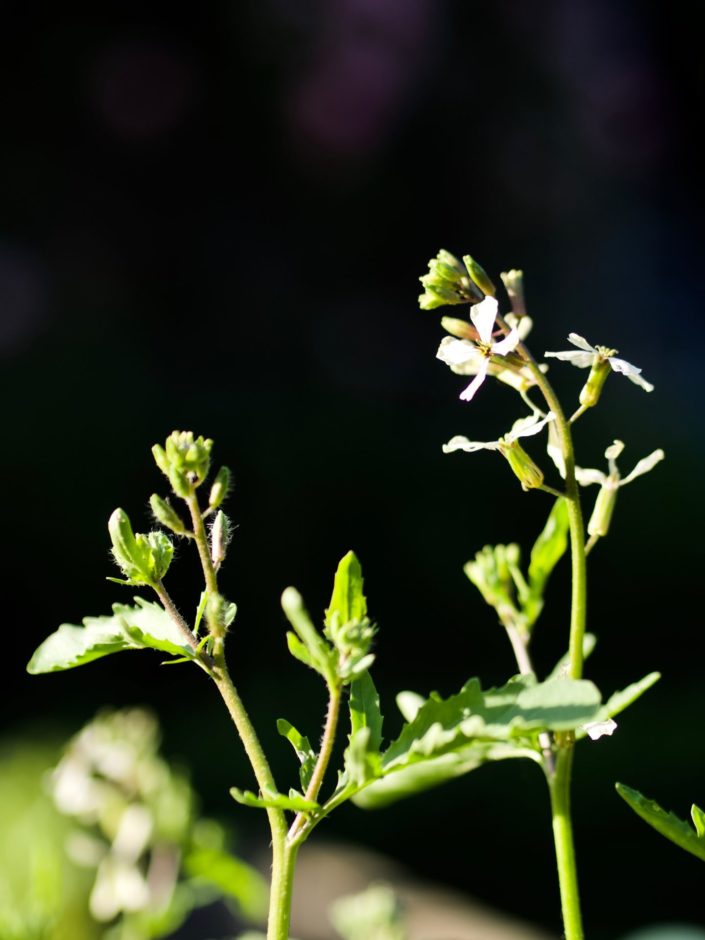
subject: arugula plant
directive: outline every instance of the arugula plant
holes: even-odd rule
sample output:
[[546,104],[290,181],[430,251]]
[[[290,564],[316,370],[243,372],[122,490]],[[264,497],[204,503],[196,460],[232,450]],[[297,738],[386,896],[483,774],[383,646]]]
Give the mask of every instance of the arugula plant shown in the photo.
[[[283,591],[282,608],[291,626],[287,639],[290,654],[318,675],[328,690],[328,707],[319,747],[283,718],[276,727],[292,747],[299,764],[298,782],[291,788],[280,788],[228,669],[224,648],[238,608],[221,593],[219,578],[231,535],[231,522],[221,507],[229,489],[230,471],[224,466],[217,472],[204,500],[200,492],[210,475],[213,441],[176,431],[152,455],[170,485],[175,504],[155,493],[149,503],[159,529],[136,535],[125,511],[117,508],[108,522],[114,558],[123,575],[118,583],[151,591],[158,602],[138,597],[132,605],[115,604],[112,615],[86,618],[81,626],[63,625],[38,648],[27,667],[32,674],[68,669],[118,651],[149,648],[167,656],[167,662],[192,663],[213,682],[230,715],[252,768],[257,789],[232,788],[236,802],[265,811],[271,833],[272,861],[267,940],[288,940],[296,853],[320,822],[345,801],[373,808],[451,780],[495,759],[526,758],[542,769],[549,787],[565,934],[569,940],[583,937],[570,810],[570,791],[575,741],[612,732],[615,717],[659,678],[655,672],[604,701],[595,685],[583,677],[583,662],[595,641],[586,631],[586,555],[607,533],[619,488],[653,467],[664,455],[656,450],[623,479],[615,464],[623,445],[617,441],[607,450],[608,472],[576,468],[571,425],[598,401],[608,375],[617,371],[650,392],[639,370],[603,346],[593,347],[574,333],[569,338],[577,350],[545,354],[590,370],[574,415],[568,420],[546,374],[547,365],[537,362],[524,342],[531,325],[524,306],[521,272],[502,275],[513,309],[500,316],[494,285],[473,258],[458,259],[443,250],[430,263],[419,305],[426,310],[445,305],[470,305],[469,320],[445,317],[440,321],[448,333],[437,354],[458,374],[473,377],[459,397],[470,402],[488,377],[514,388],[528,412],[495,441],[475,442],[456,435],[444,451],[498,451],[526,490],[548,493],[553,504],[524,569],[518,545],[486,546],[466,567],[466,573],[496,613],[511,642],[519,672],[500,687],[487,689],[473,677],[453,696],[403,692],[396,700],[405,722],[397,736],[385,742],[379,697],[370,674],[375,626],[368,615],[360,563],[351,551],[338,563],[331,599],[319,629],[293,586]],[[572,601],[567,652],[550,675],[540,682],[531,664],[530,645],[549,577],[570,544]],[[190,621],[177,609],[165,585],[176,537],[194,545],[205,584]],[[519,441],[545,434],[558,481],[554,487]],[[346,714],[347,743],[335,783],[327,778],[342,713]],[[579,487],[600,486],[586,534]]]

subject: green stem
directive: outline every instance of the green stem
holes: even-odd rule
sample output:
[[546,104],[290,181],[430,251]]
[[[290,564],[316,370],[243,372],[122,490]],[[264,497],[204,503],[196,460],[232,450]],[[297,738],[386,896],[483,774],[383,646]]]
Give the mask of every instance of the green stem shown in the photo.
[[194,634],[185,620],[176,607],[171,597],[161,581],[157,581],[153,586],[156,593],[165,610],[179,630],[187,643],[196,654],[198,661],[210,675],[213,665],[211,658],[203,651],[199,649],[198,641]]
[[[260,792],[277,789],[271,769],[253,725],[230,676],[224,654],[225,625],[209,623],[213,642],[213,656],[214,668],[212,676],[233,721],[253,770]],[[288,940],[296,849],[287,845],[287,821],[283,810],[268,806],[267,813],[272,839],[272,869],[267,936],[268,940]],[[195,491],[187,500],[193,524],[194,538],[197,546],[209,597],[219,594],[217,575],[211,556],[203,518]]]
[[551,800],[552,822],[560,891],[565,940],[583,940],[584,936],[582,924],[570,806],[570,788],[572,767],[573,747],[559,747],[554,775],[548,779]]
[[[340,686],[329,686],[329,702],[325,726],[319,754],[308,786],[305,795],[306,799],[316,801],[331,757],[338,723],[342,690]],[[295,818],[288,835],[290,844],[297,842],[296,837],[306,825],[307,815],[300,812]]]

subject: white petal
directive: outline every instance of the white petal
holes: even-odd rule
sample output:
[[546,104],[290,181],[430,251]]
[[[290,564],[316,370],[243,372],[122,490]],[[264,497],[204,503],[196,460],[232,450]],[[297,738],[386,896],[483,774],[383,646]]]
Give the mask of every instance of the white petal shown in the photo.
[[605,457],[609,460],[616,460],[620,455],[624,449],[624,443],[619,440],[615,440],[612,445],[607,448],[605,452]]
[[524,340],[529,334],[533,326],[533,320],[527,315],[520,317],[511,312],[506,314],[505,319],[507,323],[512,329],[516,328],[519,335],[520,340]]
[[611,718],[604,721],[599,721],[593,722],[583,725],[583,729],[592,740],[596,740],[605,735],[612,735],[617,727],[617,723]]
[[569,362],[579,368],[590,368],[595,358],[595,354],[584,352],[565,351],[557,352],[551,352],[547,351],[543,354],[548,357],[553,357],[563,361]]
[[653,391],[654,387],[651,383],[647,382],[640,374],[642,370],[639,368],[621,359],[610,357],[608,361],[615,372],[626,375],[630,380],[641,387],[648,392]]
[[568,341],[580,349],[596,354],[597,350],[588,343],[583,337],[578,334],[571,332],[568,336]]
[[479,388],[484,381],[489,367],[489,360],[485,359],[480,367],[477,374],[471,383],[459,396],[461,400],[467,401],[471,401]]
[[623,486],[640,476],[648,472],[666,456],[662,449],[657,449],[648,456],[639,461],[633,470],[621,481],[620,485]]
[[452,366],[462,364],[469,360],[481,355],[475,346],[467,340],[462,340],[450,337],[444,337],[441,342],[437,352],[436,357],[448,365]]
[[488,295],[482,302],[471,307],[470,314],[470,319],[475,326],[482,342],[487,345],[491,345],[492,334],[498,311],[498,303],[496,299]]
[[491,350],[493,354],[500,355],[505,355],[515,349],[521,340],[517,329],[513,329],[504,339],[492,345]]
[[575,474],[577,482],[581,485],[585,486],[593,484],[603,484],[606,479],[606,474],[599,470],[595,469],[582,468],[575,466]]
[[548,429],[548,435],[547,452],[550,458],[558,470],[562,478],[565,478],[566,473],[560,438],[555,423],[550,423]]
[[451,453],[457,450],[461,450],[472,453],[481,450],[499,450],[499,443],[495,441],[489,442],[472,442],[467,437],[456,435],[448,443],[443,445],[442,449],[444,453]]
[[514,423],[512,430],[503,438],[506,442],[510,443],[521,437],[533,436],[541,431],[556,416],[550,411],[545,417],[541,418],[536,414],[520,420]]

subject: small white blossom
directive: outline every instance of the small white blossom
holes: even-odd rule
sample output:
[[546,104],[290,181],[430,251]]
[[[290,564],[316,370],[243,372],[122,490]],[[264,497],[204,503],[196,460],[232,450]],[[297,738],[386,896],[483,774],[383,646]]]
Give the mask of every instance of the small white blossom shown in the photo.
[[463,436],[457,434],[442,448],[444,453],[449,453],[459,450],[474,452],[481,450],[490,450],[499,451],[515,442],[522,437],[532,436],[538,433],[550,422],[554,419],[554,414],[550,411],[546,416],[542,417],[537,413],[517,421],[512,425],[512,430],[502,437],[495,441],[483,442],[474,442]]
[[616,357],[617,350],[601,346],[593,347],[582,337],[575,333],[570,333],[568,339],[579,351],[544,352],[546,357],[554,357],[560,360],[569,362],[579,368],[590,368],[597,362],[607,362],[612,370],[625,376],[649,393],[655,387],[641,376],[641,369],[622,359]]
[[506,337],[498,342],[493,342],[493,333],[498,311],[498,302],[493,296],[487,296],[482,302],[471,307],[470,318],[478,334],[478,339],[474,341],[444,337],[436,356],[455,370],[474,375],[473,380],[460,395],[461,400],[470,401],[484,381],[490,370],[490,361],[492,356],[503,356],[513,351],[521,340],[519,329],[515,326]]
[[608,462],[609,473],[594,469],[584,469],[576,466],[575,473],[577,481],[583,486],[598,484],[607,489],[614,490],[628,484],[638,477],[650,471],[659,462],[664,459],[665,455],[663,450],[659,448],[638,462],[634,468],[626,477],[622,478],[617,467],[616,460],[622,452],[625,445],[621,440],[616,440],[605,450],[605,456]]
[[611,736],[617,728],[617,724],[613,719],[609,718],[603,721],[598,721],[587,723],[581,727],[592,740],[597,740],[603,736]]

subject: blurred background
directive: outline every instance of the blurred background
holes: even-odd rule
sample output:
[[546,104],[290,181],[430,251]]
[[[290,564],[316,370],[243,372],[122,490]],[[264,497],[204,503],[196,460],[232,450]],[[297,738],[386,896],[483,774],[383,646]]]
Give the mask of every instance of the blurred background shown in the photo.
[[[362,560],[371,612],[380,625],[375,672],[391,736],[400,725],[393,698],[401,688],[452,693],[472,674],[496,685],[514,671],[508,643],[461,568],[486,542],[520,541],[527,552],[551,505],[543,494],[526,494],[495,453],[442,455],[441,444],[454,434],[493,440],[522,412],[510,389],[487,382],[471,406],[457,400],[465,382],[436,360],[440,316],[417,309],[418,279],[439,247],[474,255],[490,273],[524,268],[534,351],[565,349],[569,330],[616,348],[657,386],[652,395],[613,375],[600,404],[575,429],[580,464],[603,467],[603,450],[615,437],[626,441],[623,470],[661,445],[668,460],[621,494],[611,534],[592,555],[589,627],[600,641],[587,670],[606,695],[658,667],[663,681],[623,717],[615,737],[582,745],[576,767],[575,808],[587,929],[593,940],[611,940],[645,923],[701,920],[702,864],[660,840],[614,794],[615,779],[636,787],[683,815],[703,797],[702,571],[703,209],[701,138],[705,79],[698,36],[686,5],[582,0],[463,2],[456,0],[233,0],[193,6],[131,5],[78,12],[10,5],[0,44],[12,76],[5,86],[0,243],[0,384],[5,438],[3,528],[7,646],[3,666],[5,753],[32,740],[45,747],[74,732],[102,706],[148,705],[162,721],[165,754],[189,766],[205,813],[234,822],[246,846],[265,840],[264,818],[232,804],[227,788],[253,782],[223,709],[199,671],[162,669],[152,654],[112,656],[69,675],[27,677],[23,669],[33,649],[56,625],[106,611],[130,592],[111,583],[106,518],[120,504],[140,530],[148,525],[148,496],[166,490],[148,450],[176,427],[210,436],[236,478],[229,509],[238,527],[221,584],[240,609],[230,644],[232,671],[280,776],[297,773],[274,721],[285,716],[315,740],[326,706],[315,676],[288,658],[278,597],[288,583],[300,588],[312,612],[323,612],[337,560],[352,547]],[[546,792],[533,765],[489,766],[430,795],[369,815],[347,806],[322,828],[318,838],[362,841],[402,862],[415,877],[433,878],[556,934],[560,925]],[[557,571],[536,636],[535,663],[543,674],[563,652],[567,630],[566,564]],[[193,561],[183,548],[168,585],[185,612],[194,608],[199,588]],[[556,362],[550,374],[568,402],[575,400],[586,374]]]

